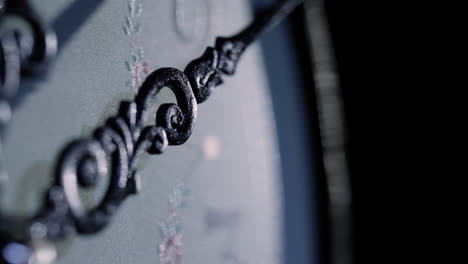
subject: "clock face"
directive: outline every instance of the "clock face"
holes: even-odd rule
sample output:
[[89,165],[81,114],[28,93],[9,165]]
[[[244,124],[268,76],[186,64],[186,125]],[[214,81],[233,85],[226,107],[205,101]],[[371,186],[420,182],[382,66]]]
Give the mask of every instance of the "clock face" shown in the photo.
[[[225,83],[205,102],[198,107],[198,116],[192,136],[185,144],[168,148],[163,155],[144,156],[138,165],[142,181],[142,191],[126,200],[109,226],[97,235],[74,237],[57,243],[58,263],[152,263],[171,264],[194,263],[282,263],[282,201],[278,149],[268,83],[260,45],[254,43],[243,56],[235,76],[225,78]],[[31,2],[38,12],[57,32],[60,50],[43,81],[23,81],[20,93],[21,99],[16,103],[13,117],[6,131],[3,145],[4,159],[9,174],[7,179],[2,180],[1,205],[5,210],[18,214],[30,215],[37,209],[43,193],[51,183],[58,156],[64,145],[74,139],[88,136],[109,117],[115,114],[121,100],[132,100],[148,73],[162,67],[172,67],[183,70],[189,61],[200,56],[207,45],[214,45],[215,36],[230,36],[248,24],[252,17],[250,1],[214,0],[124,0],[108,1],[36,0]],[[83,190],[80,194],[87,206],[92,207],[101,199],[108,183],[108,179],[102,179],[95,190]],[[169,89],[165,89],[158,95],[155,109],[162,103],[175,102],[175,97]]]

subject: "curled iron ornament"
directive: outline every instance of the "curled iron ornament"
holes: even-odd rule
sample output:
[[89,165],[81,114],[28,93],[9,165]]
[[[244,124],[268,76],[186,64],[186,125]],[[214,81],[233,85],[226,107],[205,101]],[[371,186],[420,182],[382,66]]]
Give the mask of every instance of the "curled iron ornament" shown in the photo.
[[[28,0],[0,0],[0,25],[2,26],[0,38],[0,126],[6,123],[10,120],[11,111],[10,106],[12,99],[16,96],[22,76],[31,77],[36,77],[44,71],[49,61],[56,55],[57,47],[57,39],[55,33],[40,18],[34,11],[30,5]],[[13,28],[9,27],[3,28],[3,24],[10,18],[18,18],[27,24],[31,32],[26,32],[18,28]]]
[[[215,47],[208,47],[200,57],[190,62],[183,72],[174,68],[161,68],[150,73],[139,89],[133,101],[122,101],[117,115],[109,118],[104,125],[94,130],[92,136],[70,142],[62,151],[56,166],[55,181],[46,193],[44,205],[36,215],[28,219],[15,219],[0,214],[0,249],[12,242],[30,245],[31,241],[44,240],[54,240],[64,238],[73,233],[84,234],[94,234],[108,226],[121,204],[128,196],[138,193],[141,187],[136,165],[141,155],[146,152],[152,155],[162,154],[169,145],[181,145],[190,137],[197,115],[197,105],[207,100],[217,86],[223,83],[223,75],[233,75],[244,51],[261,33],[269,29],[279,22],[300,4],[303,0],[289,0],[275,5],[259,14],[253,22],[241,32],[231,37],[216,39]],[[83,205],[79,195],[79,188],[87,188],[94,187],[100,178],[107,176],[111,179],[103,198],[94,208],[88,209]],[[176,96],[177,104],[161,104],[154,117],[150,115],[151,106],[162,87],[169,87]],[[28,70],[37,68],[33,62],[45,60],[48,56],[43,41],[49,32],[43,26],[36,35],[35,43],[43,49],[32,53],[29,58],[33,66],[24,68]],[[155,119],[155,125],[147,125],[149,118]],[[4,63],[3,72],[9,72],[8,64]],[[0,263],[7,263],[0,255]]]

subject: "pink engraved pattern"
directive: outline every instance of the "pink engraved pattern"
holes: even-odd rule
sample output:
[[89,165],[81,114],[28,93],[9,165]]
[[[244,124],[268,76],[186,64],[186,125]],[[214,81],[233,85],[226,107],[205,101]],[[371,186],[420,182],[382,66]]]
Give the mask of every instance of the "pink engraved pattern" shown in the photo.
[[183,183],[179,183],[173,190],[169,198],[169,213],[165,220],[161,221],[159,224],[159,229],[162,239],[162,243],[158,247],[160,260],[160,264],[183,264],[183,244],[182,240],[183,236],[183,231],[181,215],[181,210],[187,206],[187,201],[190,195],[190,191]]
[[141,16],[143,9],[143,4],[138,0],[127,0],[128,8],[128,14],[125,18],[125,24],[123,25],[123,29],[126,35],[130,37],[131,53],[131,59],[125,62],[125,66],[131,76],[130,80],[126,84],[127,87],[137,90],[149,72],[148,62],[144,58],[144,51],[140,43],[140,39],[141,23],[139,23],[139,17]]
[[[185,184],[191,176],[193,176],[195,172],[204,161],[217,159],[221,151],[221,147],[219,142],[219,138],[210,134],[204,140],[202,146],[186,144],[193,151],[197,154],[195,159],[187,169],[179,183],[173,189],[169,196],[169,209],[167,217],[158,223],[161,240],[158,249],[160,264],[183,264],[183,225],[181,213],[186,208],[191,197],[191,192],[188,186]],[[234,221],[237,221],[237,215],[233,215]]]

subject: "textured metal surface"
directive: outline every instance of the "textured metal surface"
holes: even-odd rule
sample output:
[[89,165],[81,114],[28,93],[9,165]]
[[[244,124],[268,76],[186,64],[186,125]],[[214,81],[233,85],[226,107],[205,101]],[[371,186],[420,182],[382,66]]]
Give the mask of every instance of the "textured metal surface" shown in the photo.
[[[45,208],[30,222],[14,221],[20,227],[13,229],[12,218],[2,217],[3,238],[9,237],[14,241],[23,241],[61,238],[74,231],[85,234],[98,232],[107,225],[122,202],[128,195],[136,193],[139,189],[140,180],[137,171],[137,162],[141,153],[162,154],[167,146],[183,144],[191,135],[197,111],[197,103],[204,102],[218,84],[222,83],[221,75],[226,74],[231,75],[235,72],[237,64],[246,47],[262,32],[277,23],[302,1],[290,1],[277,6],[266,12],[244,31],[231,38],[218,38],[214,48],[208,48],[201,57],[189,63],[184,72],[171,68],[161,68],[150,74],[143,83],[133,101],[122,101],[117,116],[109,118],[105,125],[95,130],[92,137],[71,142],[63,151],[58,163],[55,184],[47,191]],[[90,187],[95,185],[99,178],[104,177],[108,172],[110,176],[109,187],[100,203],[91,209],[85,207],[80,200],[78,187]],[[172,88],[178,104],[162,104],[158,109],[155,116],[155,125],[147,125],[148,118],[152,103],[163,87]],[[6,240],[6,245],[12,244]]]

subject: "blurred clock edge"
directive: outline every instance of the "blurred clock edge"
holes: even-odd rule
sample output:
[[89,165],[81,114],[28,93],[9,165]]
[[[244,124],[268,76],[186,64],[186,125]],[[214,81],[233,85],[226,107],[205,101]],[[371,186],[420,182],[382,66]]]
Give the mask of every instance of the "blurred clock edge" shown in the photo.
[[[312,101],[316,97],[316,106],[309,105],[312,130],[318,132],[314,142],[320,143],[313,147],[318,155],[314,158],[324,167],[317,167],[317,189],[322,219],[318,227],[328,229],[320,235],[327,254],[323,262],[330,263],[370,263],[383,256],[394,258],[398,256],[400,250],[395,250],[392,237],[399,241],[408,234],[402,234],[400,227],[397,223],[409,224],[403,212],[404,205],[410,201],[398,190],[409,181],[408,168],[403,161],[411,143],[402,138],[412,137],[407,133],[401,120],[413,110],[403,108],[399,99],[409,93],[404,80],[398,80],[401,70],[401,61],[408,59],[393,55],[398,52],[392,44],[380,38],[379,34],[388,35],[398,41],[403,41],[402,36],[394,35],[384,27],[385,23],[392,23],[392,30],[398,31],[392,20],[387,21],[384,11],[388,6],[380,7],[361,1],[319,0],[305,0],[306,29],[301,33],[308,36],[305,42],[309,44],[304,50],[310,52],[311,66],[307,69],[313,76],[309,86],[305,86],[304,95]],[[398,59],[397,65],[390,62]]]
[[[262,39],[262,45],[267,69],[276,121],[281,160],[285,200],[284,224],[285,228],[285,263],[358,263],[359,257],[356,235],[356,218],[360,213],[356,213],[354,204],[355,194],[351,192],[356,183],[350,174],[353,168],[348,150],[349,138],[348,121],[349,115],[345,102],[350,92],[342,87],[349,88],[347,81],[342,82],[341,77],[352,71],[347,61],[342,64],[343,54],[340,48],[345,44],[335,18],[336,2],[324,0],[306,0],[303,8],[296,10],[289,20],[287,25],[281,25]],[[304,225],[299,227],[293,218],[305,219]],[[262,3],[271,1],[252,1],[257,4],[256,9]],[[347,17],[339,17],[338,24],[344,22]],[[307,201],[300,201],[299,197],[307,197]]]

